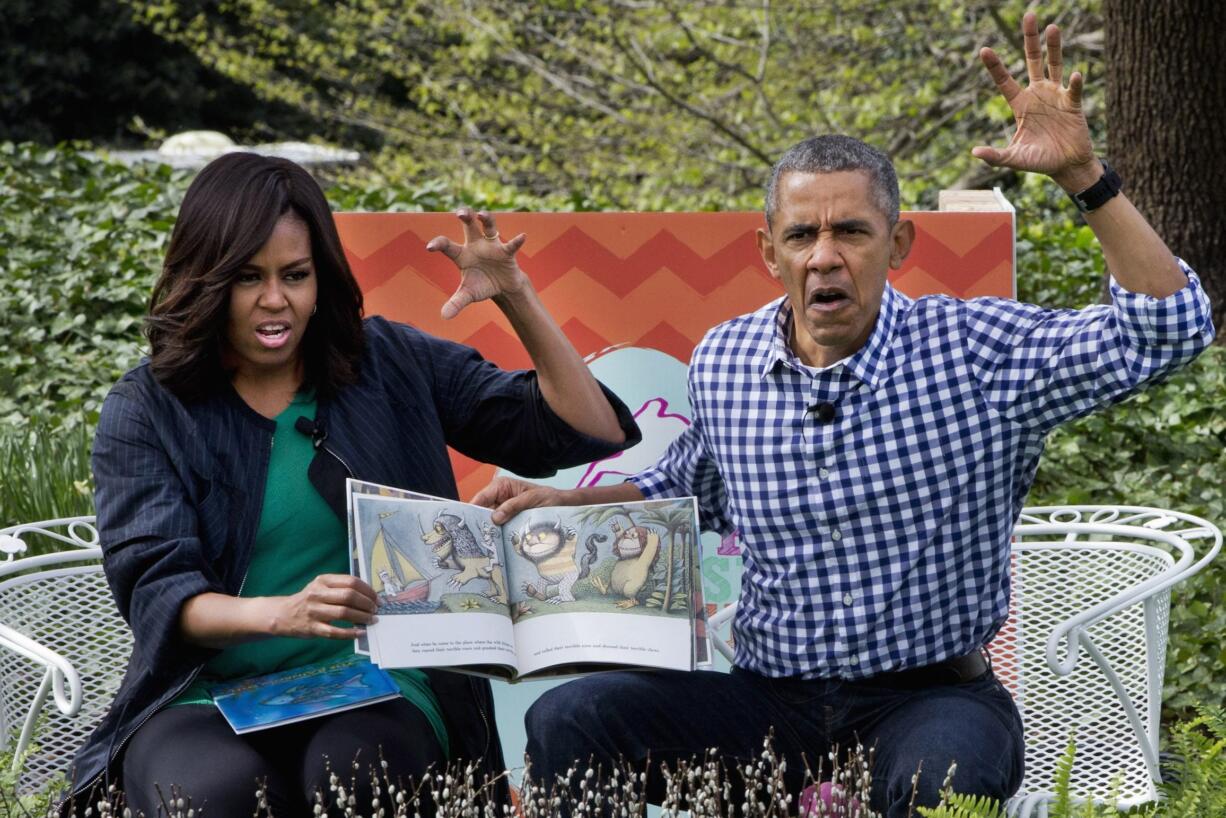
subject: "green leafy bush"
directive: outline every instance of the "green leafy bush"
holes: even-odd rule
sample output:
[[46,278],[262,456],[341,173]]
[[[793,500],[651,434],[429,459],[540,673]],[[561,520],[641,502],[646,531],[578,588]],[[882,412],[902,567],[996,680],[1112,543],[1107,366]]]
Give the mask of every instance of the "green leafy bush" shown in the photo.
[[0,417],[10,424],[36,414],[67,420],[95,414],[110,384],[139,358],[141,319],[187,176],[160,165],[130,169],[100,161],[71,148],[61,150],[0,143]]

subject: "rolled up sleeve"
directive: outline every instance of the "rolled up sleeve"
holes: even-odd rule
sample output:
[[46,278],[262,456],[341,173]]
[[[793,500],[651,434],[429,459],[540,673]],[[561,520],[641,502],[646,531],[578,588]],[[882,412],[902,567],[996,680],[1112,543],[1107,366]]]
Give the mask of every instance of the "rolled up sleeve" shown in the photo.
[[1117,315],[1121,333],[1138,346],[1161,345],[1179,345],[1192,340],[1201,349],[1213,340],[1215,329],[1212,322],[1210,303],[1198,277],[1184,261],[1177,260],[1189,282],[1180,290],[1169,296],[1162,298],[1126,290],[1112,277],[1109,283],[1113,306]]

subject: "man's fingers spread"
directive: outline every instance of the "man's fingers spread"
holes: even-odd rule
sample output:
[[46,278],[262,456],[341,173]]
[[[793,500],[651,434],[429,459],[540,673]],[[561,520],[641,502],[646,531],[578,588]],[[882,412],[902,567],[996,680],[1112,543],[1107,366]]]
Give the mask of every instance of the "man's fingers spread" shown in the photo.
[[1047,27],[1045,31],[1045,38],[1047,50],[1048,79],[1058,84],[1062,82],[1062,51],[1060,29],[1053,24]]
[[1069,82],[1069,98],[1072,105],[1079,110],[1081,106],[1084,80],[1083,75],[1079,72],[1075,71],[1070,77]]
[[1043,80],[1042,50],[1036,17],[1033,12],[1027,12],[1023,18],[1024,51],[1029,81],[1035,83]]
[[464,233],[466,243],[471,243],[479,239],[484,235],[481,222],[477,215],[469,208],[465,207],[457,210],[456,215],[462,222]]
[[980,53],[980,57],[991,78],[1006,101],[1011,101],[1022,90],[1003,63],[992,49],[984,47]]
[[988,146],[977,146],[971,149],[972,155],[991,165],[995,166],[999,164],[1001,160],[1001,154],[999,150]]
[[461,286],[443,306],[441,310],[442,317],[449,320],[475,301],[473,293]]
[[497,229],[495,219],[491,213],[484,211],[479,211],[477,215],[482,227],[482,235],[488,238],[497,235]]

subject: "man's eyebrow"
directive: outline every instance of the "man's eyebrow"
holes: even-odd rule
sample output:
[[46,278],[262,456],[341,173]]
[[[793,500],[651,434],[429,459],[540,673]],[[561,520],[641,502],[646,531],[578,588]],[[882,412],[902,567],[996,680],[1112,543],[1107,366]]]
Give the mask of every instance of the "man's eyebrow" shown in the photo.
[[832,227],[837,230],[858,229],[867,231],[871,231],[872,227],[872,222],[866,219],[852,218],[839,220],[833,223]]

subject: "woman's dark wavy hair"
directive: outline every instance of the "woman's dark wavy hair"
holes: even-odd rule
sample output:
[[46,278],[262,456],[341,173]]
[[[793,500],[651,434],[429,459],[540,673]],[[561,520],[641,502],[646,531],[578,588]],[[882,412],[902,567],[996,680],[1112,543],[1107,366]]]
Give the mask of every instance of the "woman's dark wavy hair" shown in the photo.
[[209,163],[193,180],[181,206],[160,277],[152,293],[145,331],[151,347],[150,364],[157,380],[183,400],[197,400],[219,392],[230,378],[222,363],[231,287],[240,268],[260,250],[283,215],[292,212],[308,226],[318,288],[317,311],[310,320],[301,345],[304,367],[304,384],[325,397],[357,379],[364,342],[362,323],[363,297],[342,250],[335,223],[321,189],[307,171],[289,160],[248,153],[228,153]]

